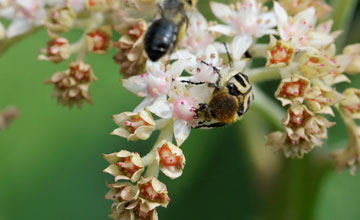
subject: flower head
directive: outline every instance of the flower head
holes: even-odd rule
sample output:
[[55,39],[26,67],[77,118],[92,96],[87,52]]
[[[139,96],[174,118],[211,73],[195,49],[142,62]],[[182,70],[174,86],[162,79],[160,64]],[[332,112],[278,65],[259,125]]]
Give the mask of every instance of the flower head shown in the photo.
[[103,157],[111,164],[103,171],[114,176],[115,176],[115,181],[122,180],[131,180],[132,182],[136,182],[140,177],[141,174],[144,170],[144,166],[140,157],[138,153],[133,153],[123,150],[117,153],[107,154],[103,154]]
[[291,63],[295,53],[292,45],[288,43],[277,39],[271,35],[270,37],[270,41],[269,45],[266,50],[267,56],[267,60],[266,67],[283,67],[287,66]]
[[334,90],[327,87],[315,85],[307,92],[305,97],[307,106],[313,111],[317,113],[328,114],[333,116],[334,114],[331,108],[331,106],[332,106],[340,102],[343,98],[341,94]]
[[94,74],[90,66],[91,65],[86,64],[81,61],[75,62],[70,62],[67,70],[62,72],[55,73],[50,79],[45,82],[48,84],[54,84],[54,89],[53,96],[57,99],[58,103],[62,105],[71,107],[75,104],[81,107],[82,105],[82,101],[85,100],[91,103],[90,95],[88,90],[91,83],[97,79]]
[[300,57],[299,64],[299,68],[301,72],[301,74],[309,79],[311,79],[329,74],[331,72],[336,70],[337,65],[332,61],[324,56],[320,55],[311,54],[305,53],[304,55]]
[[114,58],[115,62],[121,65],[120,73],[126,78],[131,77],[129,76],[137,75],[145,70],[145,64],[147,59],[144,51],[143,40],[143,36],[147,28],[147,23],[142,19],[137,19],[125,18],[123,22],[118,26],[115,27],[115,30],[123,36],[113,45],[118,51],[113,58]]
[[281,101],[283,106],[290,104],[294,102],[298,102],[302,103],[305,97],[306,92],[307,92],[310,87],[310,81],[307,79],[301,76],[297,75],[293,75],[291,78],[283,79],[279,85],[278,88],[275,93],[275,97],[280,101]]
[[305,133],[310,141],[316,146],[319,146],[323,144],[322,140],[326,140],[328,138],[327,133],[327,128],[331,127],[335,125],[335,123],[333,122],[328,121],[325,117],[318,115],[314,115],[316,116],[312,117],[308,120],[306,122],[304,126],[305,130]]
[[235,36],[231,44],[231,49],[234,60],[239,60],[245,51],[252,45],[253,41],[253,37],[259,38],[265,35],[278,33],[273,29],[276,25],[275,17],[273,12],[266,12],[266,8],[261,6],[261,4],[257,4],[255,0],[246,0],[241,3],[237,3],[234,5],[228,6],[224,4],[215,2],[211,2],[210,7],[215,16],[225,23],[226,25],[219,24],[208,28],[212,31],[227,35],[228,36]]
[[185,163],[185,158],[181,149],[178,147],[169,142],[164,140],[165,141],[160,142],[156,148],[156,159],[161,170],[164,174],[173,179],[178,177],[181,176]]
[[126,112],[113,116],[114,121],[119,127],[112,132],[113,135],[117,135],[129,139],[127,140],[135,141],[139,139],[144,140],[148,139],[153,131],[155,130],[155,122],[152,117],[151,113],[145,110],[140,111],[142,112],[134,113],[130,112]]
[[352,74],[359,73],[360,71],[360,44],[352,44],[354,45],[349,45],[344,48],[343,53],[343,54],[348,55],[351,62],[347,67],[346,70],[347,73]]
[[181,46],[186,48],[189,52],[199,57],[200,55],[200,57],[204,54],[205,50],[209,45],[213,43],[216,37],[216,35],[214,32],[210,32],[208,23],[201,13],[200,13],[196,11],[189,13],[189,22],[186,35],[181,42]]
[[139,196],[141,201],[146,203],[148,205],[149,209],[150,210],[151,210],[159,206],[167,207],[168,203],[169,203],[170,199],[167,194],[168,193],[166,187],[167,186],[155,178],[153,177],[149,177],[147,178],[141,178],[139,182],[138,181],[138,186],[140,190],[140,192]]
[[188,76],[177,78],[183,80],[194,82],[208,82],[215,83],[218,78],[218,74],[213,68],[221,65],[221,60],[218,51],[214,45],[208,45],[201,57],[198,57],[186,51],[180,51],[176,52],[177,59],[181,59],[186,61],[186,66],[185,70],[192,75]]
[[137,199],[139,194],[139,190],[135,184],[135,186],[127,182],[116,182],[118,183],[111,184],[107,184],[107,185],[110,189],[110,191],[105,195],[105,199],[116,201],[117,205],[121,205]]
[[189,136],[192,124],[194,123],[195,109],[199,103],[203,103],[208,98],[209,92],[208,94],[206,89],[205,91],[203,86],[195,86],[188,89],[184,83],[179,82],[175,81],[171,86],[168,99],[160,99],[155,102],[150,106],[147,109],[162,118],[174,120],[174,134],[176,142],[179,147],[186,139]]
[[47,42],[47,48],[41,48],[40,50],[40,54],[38,57],[39,60],[47,60],[51,62],[56,63],[60,62],[69,58],[71,54],[70,47],[68,40],[65,38],[60,37],[57,35],[49,31],[48,33],[51,39],[51,40]]
[[228,25],[216,25],[210,28],[210,30],[219,32],[226,35],[237,35],[237,34],[253,36],[258,38],[263,36],[267,34],[276,34],[276,31],[273,29],[276,25],[276,21],[273,12],[266,12],[266,9],[264,8],[254,0],[246,0],[241,3],[237,3],[233,5],[228,6],[224,4],[215,2],[211,2],[210,6],[212,11],[215,15],[218,18],[222,21]]
[[293,143],[297,142],[301,139],[309,140],[305,130],[305,125],[307,121],[311,119],[314,115],[314,113],[307,109],[308,108],[304,105],[300,105],[302,104],[294,103],[288,110],[282,122],[283,125],[289,138]]
[[45,27],[49,30],[55,33],[68,31],[72,26],[76,17],[76,15],[71,6],[59,7],[57,6],[51,9],[50,8],[50,13],[48,18],[44,23]]
[[126,204],[119,205],[115,205],[113,204],[109,217],[114,219],[117,220],[135,220],[133,219],[140,220],[158,220],[158,215],[155,208],[153,209],[149,209],[149,207],[146,202],[142,202],[141,200],[136,200],[136,201]]
[[343,112],[347,115],[355,119],[360,119],[360,91],[359,89],[351,88],[347,88],[343,93],[344,99],[340,104],[340,106]]
[[142,103],[141,103],[135,108],[134,112],[140,111],[158,100],[164,100],[169,92],[170,87],[173,79],[177,78],[184,70],[184,60],[179,60],[170,65],[166,67],[164,65],[157,63],[152,64],[146,69],[150,70],[144,74],[133,76],[127,79],[122,81],[125,88],[137,95],[145,98]]
[[284,156],[294,158],[294,157],[301,158],[305,155],[304,154],[309,152],[313,149],[314,145],[310,142],[302,138],[301,138],[296,141],[291,140],[288,136],[287,134],[280,132],[273,132],[267,136],[267,139],[266,146],[270,147],[271,150],[275,152],[281,151],[284,155]]
[[275,15],[277,22],[278,30],[281,40],[285,41],[285,42],[289,41],[293,44],[295,48],[300,49],[307,46],[306,41],[305,35],[314,28],[316,22],[315,9],[311,7],[298,13],[293,17],[288,16],[287,12],[285,10],[278,2],[274,2],[274,7]]
[[316,14],[318,18],[321,18],[325,16],[331,11],[331,7],[322,1],[320,0],[279,0],[280,4],[284,7],[289,14],[290,16],[295,15],[301,11],[305,10],[306,8],[313,7],[316,9]]
[[96,53],[101,54],[106,53],[110,46],[111,41],[112,31],[110,26],[102,26],[104,27],[97,28],[86,34],[87,45],[88,47],[88,51],[92,53]]

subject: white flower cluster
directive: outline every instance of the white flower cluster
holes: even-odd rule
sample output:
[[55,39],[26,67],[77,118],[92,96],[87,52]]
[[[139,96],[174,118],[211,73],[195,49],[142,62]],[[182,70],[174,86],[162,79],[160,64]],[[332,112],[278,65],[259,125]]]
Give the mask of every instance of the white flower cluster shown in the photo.
[[[168,54],[155,63],[148,60],[144,48],[144,37],[151,20],[147,20],[150,13],[157,13],[157,5],[164,1],[158,0],[0,0],[0,18],[5,18],[11,21],[9,26],[5,27],[0,23],[0,46],[3,41],[20,35],[42,25],[48,29],[50,38],[47,48],[41,48],[39,59],[56,63],[69,59],[71,54],[78,53],[76,62],[70,61],[68,70],[57,73],[47,81],[55,86],[54,95],[60,103],[70,107],[75,104],[81,106],[82,100],[91,101],[88,89],[91,83],[97,80],[89,64],[84,63],[87,53],[105,54],[111,46],[117,50],[113,60],[120,65],[121,82],[126,89],[144,100],[132,110],[114,115],[113,120],[119,126],[112,133],[130,141],[147,140],[155,130],[161,130],[158,139],[149,153],[142,157],[136,152],[121,151],[103,155],[110,165],[103,171],[115,176],[115,184],[108,185],[111,189],[106,198],[114,201],[110,217],[117,219],[157,219],[156,207],[161,206],[166,207],[169,201],[166,186],[157,179],[159,171],[171,178],[177,178],[182,175],[185,164],[185,157],[180,147],[199,122],[197,113],[201,106],[207,104],[216,90],[219,82],[230,72],[244,73],[243,77],[253,83],[263,80],[278,78],[282,80],[274,96],[285,106],[289,106],[282,122],[285,131],[274,132],[268,136],[268,145],[288,157],[301,157],[327,139],[327,128],[335,125],[320,114],[334,115],[332,108],[336,108],[341,112],[353,138],[346,151],[334,155],[340,170],[347,166],[354,170],[360,164],[359,129],[352,119],[357,119],[360,111],[359,90],[349,89],[342,94],[336,91],[336,83],[350,81],[344,73],[353,74],[360,72],[360,44],[347,46],[341,54],[336,55],[335,41],[342,31],[332,31],[332,19],[318,24],[318,17],[323,16],[330,11],[329,6],[317,0],[310,0],[298,6],[298,0],[274,1],[271,10],[259,0],[243,0],[230,5],[214,2],[210,3],[211,11],[222,23],[208,22],[202,14],[195,9],[187,11],[187,28],[184,36],[178,38],[172,54]],[[84,34],[78,42],[70,45],[67,39],[58,35],[74,27],[84,29]],[[266,66],[259,68],[250,68],[252,60],[266,58]],[[121,35],[118,41],[112,42],[113,30]],[[258,43],[259,38],[268,44]],[[216,41],[220,37],[227,42]],[[237,79],[240,84],[245,84],[241,79]],[[252,103],[248,100],[248,106]]]
[[[335,53],[335,41],[342,31],[331,32],[333,21],[329,20],[319,24],[317,20],[318,8],[306,7],[290,16],[285,8],[275,1],[271,10],[255,0],[244,0],[244,1],[229,5],[215,2],[210,3],[211,8],[216,17],[224,23],[209,22],[197,11],[188,12],[189,22],[186,35],[178,45],[177,51],[155,63],[147,61],[146,70],[142,73],[122,80],[123,86],[136,95],[145,99],[131,112],[123,113],[113,117],[119,128],[112,133],[132,140],[147,139],[156,128],[160,130],[160,136],[151,152],[141,159],[143,167],[147,169],[145,176],[157,178],[159,169],[170,178],[179,178],[186,161],[179,147],[189,135],[192,128],[196,126],[196,111],[201,103],[207,103],[214,90],[207,85],[218,81],[230,69],[224,62],[228,50],[234,62],[235,69],[239,72],[249,73],[249,78],[261,80],[261,75],[274,71],[282,80],[274,96],[281,101],[283,106],[290,105],[282,122],[285,132],[274,132],[268,136],[268,144],[275,151],[282,151],[286,157],[301,157],[315,146],[322,145],[327,136],[327,128],[335,125],[320,114],[333,114],[332,107],[337,107],[344,100],[344,96],[335,90],[335,85],[340,82],[349,81],[343,72],[356,73],[360,70],[354,60],[358,59],[360,52],[357,45],[350,45],[340,56]],[[249,68],[251,59],[266,58],[265,68],[253,69]],[[338,158],[344,167],[344,158],[350,158],[352,168],[359,158],[352,157],[347,151],[346,155]],[[256,39],[268,36],[269,44],[259,44]],[[216,38],[224,35],[230,43],[216,42]],[[160,118],[154,121],[152,114]],[[323,9],[329,6],[322,4]],[[352,105],[351,112],[355,112]],[[174,136],[176,145],[172,141]],[[168,63],[169,57],[172,62]]]
[[11,21],[10,25],[4,30],[4,38],[12,38],[25,33],[36,27],[38,27],[44,24],[45,20],[49,17],[48,12],[48,8],[56,6],[59,7],[64,7],[68,4],[72,6],[75,10],[80,11],[85,7],[85,1],[81,0],[0,0],[0,17]]

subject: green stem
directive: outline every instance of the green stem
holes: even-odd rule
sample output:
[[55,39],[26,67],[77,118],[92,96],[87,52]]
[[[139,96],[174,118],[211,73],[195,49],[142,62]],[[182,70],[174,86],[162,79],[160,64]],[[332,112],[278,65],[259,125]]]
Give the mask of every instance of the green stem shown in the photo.
[[[262,176],[258,176],[256,180],[262,182],[257,184],[263,192],[261,193],[263,210],[264,219],[277,220],[285,220],[289,219],[296,220],[301,220],[305,219],[309,220],[313,218],[314,209],[317,196],[322,183],[327,173],[332,167],[328,153],[321,149],[317,149],[302,160],[297,159],[291,160],[283,157],[280,163],[279,169],[268,170],[274,174],[269,176],[267,172],[257,172]],[[259,89],[255,85],[254,89],[255,99],[252,108],[254,110],[271,125],[278,130],[282,129],[281,120],[284,114],[283,109]],[[270,160],[269,167],[276,164]],[[255,165],[255,168],[260,167]]]
[[155,153],[157,147],[160,142],[164,140],[171,142],[173,137],[173,121],[170,119],[166,125],[161,130],[158,138],[154,145],[153,149],[146,155],[142,158],[142,160],[145,166],[149,166],[148,167],[144,176],[146,177],[155,176],[153,177],[158,177],[159,169],[159,167],[156,160],[155,159],[156,154]]
[[324,156],[324,152],[320,150],[318,152],[314,152],[301,160],[295,159],[290,159],[282,158],[282,168],[278,176],[278,180],[272,193],[264,200],[266,201],[265,210],[266,219],[281,220],[285,220],[289,219],[296,220],[302,220],[304,219],[309,220],[313,219],[314,209],[317,196],[323,180],[332,166],[328,156]]
[[334,21],[333,30],[343,29],[344,33],[337,39],[336,43],[338,51],[342,49],[344,47],[348,32],[355,12],[358,1],[359,0],[332,0],[331,3],[333,10],[331,16]]
[[275,80],[277,80],[281,78],[280,76],[280,72],[278,68],[257,68],[255,69],[251,69],[248,75],[249,79],[252,83],[258,83],[266,81]]
[[267,121],[272,127],[277,129],[280,130],[283,128],[281,124],[281,121],[285,113],[284,112],[283,108],[282,108],[272,99],[267,95],[260,89],[254,85],[253,90],[255,97],[254,101],[251,107],[251,108]]
[[0,41],[0,56],[2,56],[10,47],[19,42],[23,39],[32,34],[37,32],[37,31],[41,29],[41,27],[34,27],[29,31],[25,33],[14,37],[9,39],[5,39],[4,41]]

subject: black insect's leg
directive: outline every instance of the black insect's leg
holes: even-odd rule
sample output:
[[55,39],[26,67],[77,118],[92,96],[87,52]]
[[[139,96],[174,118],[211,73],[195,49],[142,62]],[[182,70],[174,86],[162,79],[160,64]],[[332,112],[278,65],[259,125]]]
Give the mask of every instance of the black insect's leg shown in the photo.
[[237,114],[238,116],[242,116],[245,112],[244,110],[244,106],[245,105],[241,104],[238,109]]
[[199,108],[196,109],[195,113],[200,112],[198,111],[203,111],[204,109],[208,109],[209,107],[207,104],[203,103],[199,103]]
[[180,82],[192,84],[197,85],[201,85],[206,83],[204,82],[194,82],[185,80],[181,80]]
[[200,85],[205,84],[209,87],[212,87],[218,89],[220,88],[216,85],[218,84],[213,83],[199,82],[194,82],[186,80],[182,80],[179,82],[187,83],[195,85]]

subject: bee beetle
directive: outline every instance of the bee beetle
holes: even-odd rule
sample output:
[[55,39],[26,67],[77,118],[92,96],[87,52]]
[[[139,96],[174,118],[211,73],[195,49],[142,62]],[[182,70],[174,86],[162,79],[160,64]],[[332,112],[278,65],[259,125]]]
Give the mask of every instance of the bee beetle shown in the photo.
[[165,0],[162,6],[159,6],[161,14],[161,18],[154,21],[149,27],[145,35],[144,40],[144,48],[150,60],[154,62],[158,60],[162,57],[167,53],[172,51],[175,47],[177,42],[181,40],[185,33],[188,23],[188,18],[186,14],[185,8],[189,6],[193,6],[192,0]]
[[[213,70],[219,75],[219,77],[216,83],[212,83],[183,81],[192,84],[206,84],[210,87],[215,88],[207,103],[200,103],[195,110],[195,123],[194,128],[211,128],[224,126],[237,121],[248,111],[254,98],[252,91],[252,87],[247,76],[244,74],[232,68],[222,76],[219,69],[213,66]],[[232,61],[229,54],[228,54],[230,66],[232,66]],[[203,61],[200,61],[204,64],[209,65]]]

